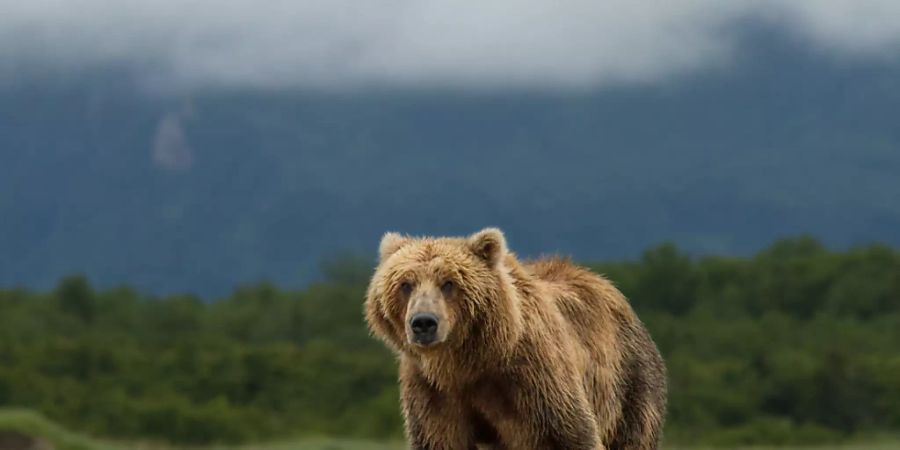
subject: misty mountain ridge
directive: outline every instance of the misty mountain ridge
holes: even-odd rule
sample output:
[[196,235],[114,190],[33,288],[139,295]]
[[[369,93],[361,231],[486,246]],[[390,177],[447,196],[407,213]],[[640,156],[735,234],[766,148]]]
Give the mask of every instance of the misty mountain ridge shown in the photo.
[[746,254],[782,236],[809,233],[836,247],[879,241],[900,244],[900,65],[891,61],[840,62],[806,51],[784,39],[761,40],[733,67],[682,77],[670,83],[609,87],[592,91],[496,92],[358,90],[344,93],[218,89],[158,96],[136,88],[120,70],[23,79],[0,90],[0,285],[50,286],[62,275],[81,271],[103,286],[126,282],[153,293],[192,292],[219,295],[238,283],[266,279],[298,286],[317,277],[319,261],[344,252],[372,257],[382,232],[394,230],[416,234],[467,234],[487,225],[503,227],[514,250],[528,256],[556,252],[590,260],[633,257],[649,246],[669,240],[695,253]]

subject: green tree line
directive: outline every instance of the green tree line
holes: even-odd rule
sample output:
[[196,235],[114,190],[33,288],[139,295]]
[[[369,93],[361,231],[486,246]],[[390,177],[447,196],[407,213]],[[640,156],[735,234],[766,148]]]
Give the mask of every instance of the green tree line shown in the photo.
[[[67,277],[48,293],[19,288],[0,290],[0,407],[28,407],[75,429],[106,437],[151,439],[190,444],[271,440],[309,434],[391,439],[401,435],[394,357],[368,335],[362,318],[362,301],[372,262],[341,256],[323,265],[324,280],[294,292],[263,283],[237,288],[230,296],[210,302],[186,295],[148,297],[126,287],[97,290],[82,276]],[[646,251],[639,260],[589,265],[615,282],[630,299],[662,350],[669,368],[670,396],[667,437],[670,441],[713,444],[798,443],[830,441],[900,430],[900,251],[877,245],[832,252],[810,237],[782,240],[752,257],[693,257],[667,244]]]

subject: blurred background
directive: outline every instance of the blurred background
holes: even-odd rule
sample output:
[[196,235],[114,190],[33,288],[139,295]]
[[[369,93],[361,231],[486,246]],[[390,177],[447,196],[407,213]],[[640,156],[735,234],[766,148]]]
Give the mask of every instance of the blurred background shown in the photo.
[[268,448],[394,449],[402,438],[393,356],[367,335],[360,311],[378,240],[388,229],[412,234],[459,235],[498,225],[519,255],[565,254],[611,278],[630,298],[667,358],[670,374],[670,407],[666,441],[669,448],[793,445],[900,449],[900,2],[872,0],[716,1],[485,1],[211,0],[0,0],[0,450],[38,445],[81,450],[197,446]]

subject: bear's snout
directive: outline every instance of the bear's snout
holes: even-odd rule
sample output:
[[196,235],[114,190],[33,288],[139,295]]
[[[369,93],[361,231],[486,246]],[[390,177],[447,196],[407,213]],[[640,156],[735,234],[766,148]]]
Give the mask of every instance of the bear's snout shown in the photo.
[[411,318],[409,324],[412,332],[414,343],[421,345],[430,345],[436,340],[439,321],[435,315],[430,313],[418,313]]

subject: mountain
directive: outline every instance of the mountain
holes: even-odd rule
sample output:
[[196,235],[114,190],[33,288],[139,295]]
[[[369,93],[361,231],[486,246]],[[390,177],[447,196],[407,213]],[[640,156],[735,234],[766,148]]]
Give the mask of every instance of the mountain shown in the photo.
[[900,63],[893,61],[838,61],[810,52],[786,39],[758,39],[734,65],[657,84],[618,86],[584,92],[378,90],[345,92],[207,90],[165,95],[139,89],[119,70],[38,76],[0,87],[0,285],[50,286],[65,273],[83,272],[102,285],[128,283],[153,293],[192,292],[207,296],[221,295],[238,283],[269,279],[285,285],[302,284],[317,277],[319,261],[344,252],[371,256],[383,231],[460,235],[491,224],[505,229],[512,248],[527,256],[554,251],[584,259],[633,257],[646,247],[668,239],[696,253],[749,253],[784,235],[809,233],[836,247],[878,240],[900,245]]

